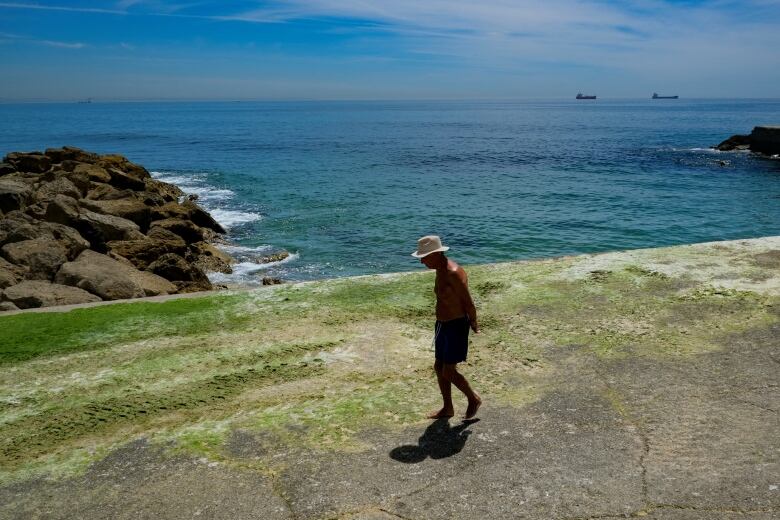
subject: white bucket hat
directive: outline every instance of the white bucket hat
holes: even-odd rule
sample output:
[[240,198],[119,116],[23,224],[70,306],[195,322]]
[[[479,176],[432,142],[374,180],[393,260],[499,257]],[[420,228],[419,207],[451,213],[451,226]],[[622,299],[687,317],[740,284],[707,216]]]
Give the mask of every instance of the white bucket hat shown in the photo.
[[418,258],[424,257],[432,253],[446,251],[450,249],[448,246],[443,246],[439,236],[431,235],[422,237],[418,241],[418,246],[417,251],[411,253],[411,256]]

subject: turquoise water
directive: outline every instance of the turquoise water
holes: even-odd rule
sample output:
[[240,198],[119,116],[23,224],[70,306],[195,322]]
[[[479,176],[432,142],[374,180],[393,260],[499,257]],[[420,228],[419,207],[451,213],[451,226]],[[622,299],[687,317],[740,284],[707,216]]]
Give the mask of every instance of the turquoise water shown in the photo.
[[[421,234],[438,233],[452,248],[452,257],[467,264],[780,234],[780,161],[758,158],[746,153],[720,153],[706,148],[735,133],[747,133],[757,124],[780,124],[780,100],[640,100],[613,101],[423,102],[346,102],[124,103],[0,105],[0,153],[67,145],[103,152],[118,152],[199,196],[201,203],[227,225],[236,246],[231,251],[243,260],[232,279],[245,281],[269,274],[292,280],[417,269],[421,268],[409,255]],[[287,262],[262,268],[256,258],[279,249],[295,253]]]

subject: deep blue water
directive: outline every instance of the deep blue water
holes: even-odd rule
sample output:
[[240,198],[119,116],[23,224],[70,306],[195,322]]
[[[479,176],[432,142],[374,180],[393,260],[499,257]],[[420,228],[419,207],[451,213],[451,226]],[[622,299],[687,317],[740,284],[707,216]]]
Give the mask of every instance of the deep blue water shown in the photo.
[[[201,203],[230,227],[230,235],[241,248],[232,250],[246,261],[236,270],[241,277],[251,278],[268,273],[292,280],[416,269],[421,266],[410,256],[420,235],[437,233],[452,247],[451,256],[466,264],[780,234],[780,161],[757,158],[749,154],[712,152],[706,148],[736,133],[747,133],[758,124],[780,124],[780,100],[642,100],[611,101],[425,102],[280,102],[48,104],[0,105],[0,153],[72,145],[101,153],[121,153],[163,178],[201,195]],[[252,259],[278,248],[297,253],[290,261],[259,271]]]

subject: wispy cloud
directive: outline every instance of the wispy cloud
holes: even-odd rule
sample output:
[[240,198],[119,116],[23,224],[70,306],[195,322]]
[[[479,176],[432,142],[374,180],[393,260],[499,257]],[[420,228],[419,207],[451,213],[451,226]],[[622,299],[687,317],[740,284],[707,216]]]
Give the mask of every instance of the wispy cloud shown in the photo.
[[33,4],[22,3],[0,2],[0,8],[7,8],[22,9],[37,10],[58,11],[91,13],[114,14],[126,14],[126,11],[115,9],[96,8],[75,6],[61,6],[55,5]]
[[44,45],[55,47],[71,49],[80,49],[86,47],[86,44],[78,42],[66,42],[51,40],[28,40],[34,43],[38,43]]

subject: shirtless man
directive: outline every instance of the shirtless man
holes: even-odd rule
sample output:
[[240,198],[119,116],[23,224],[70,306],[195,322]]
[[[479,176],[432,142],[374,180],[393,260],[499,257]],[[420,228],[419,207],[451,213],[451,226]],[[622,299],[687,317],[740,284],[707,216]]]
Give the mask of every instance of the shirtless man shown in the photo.
[[467,275],[461,266],[443,255],[450,247],[443,246],[438,236],[426,236],[418,239],[418,250],[411,254],[428,268],[437,270],[434,291],[436,295],[435,358],[434,368],[443,400],[443,407],[427,416],[433,419],[453,417],[454,413],[451,391],[451,385],[455,385],[468,398],[468,405],[464,418],[469,420],[475,416],[482,402],[478,394],[473,391],[465,377],[457,371],[457,363],[465,361],[467,356],[469,327],[475,332],[479,332],[476,309],[469,291]]

